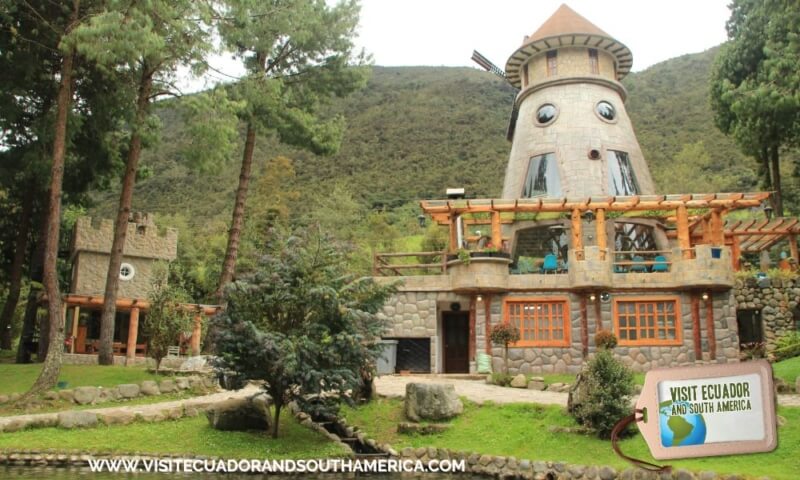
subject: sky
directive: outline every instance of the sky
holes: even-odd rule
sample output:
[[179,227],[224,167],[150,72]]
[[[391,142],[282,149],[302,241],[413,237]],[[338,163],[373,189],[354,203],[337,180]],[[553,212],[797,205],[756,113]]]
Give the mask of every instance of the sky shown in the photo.
[[[476,66],[470,59],[474,48],[502,68],[510,55],[521,45],[524,36],[532,34],[564,1],[560,0],[363,0],[356,44],[373,56],[375,66]],[[729,16],[728,0],[569,0],[568,6],[630,48],[633,53],[633,71],[640,71],[656,63],[685,54],[703,51],[726,41],[725,23]],[[242,71],[229,56],[218,56],[209,62],[215,67],[230,74],[237,75]],[[224,78],[212,71],[205,81],[193,80],[191,89],[201,88]]]

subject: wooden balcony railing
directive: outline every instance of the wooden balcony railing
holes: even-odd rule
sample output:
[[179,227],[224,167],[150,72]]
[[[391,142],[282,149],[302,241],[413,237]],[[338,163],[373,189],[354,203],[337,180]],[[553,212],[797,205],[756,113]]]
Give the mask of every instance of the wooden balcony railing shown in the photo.
[[673,253],[671,250],[649,251],[613,251],[613,273],[640,273],[663,272],[669,272],[672,267],[671,257]]
[[414,252],[392,253],[379,253],[374,255],[373,262],[373,275],[378,276],[428,275],[445,273],[447,268],[447,253],[443,251],[441,252]]

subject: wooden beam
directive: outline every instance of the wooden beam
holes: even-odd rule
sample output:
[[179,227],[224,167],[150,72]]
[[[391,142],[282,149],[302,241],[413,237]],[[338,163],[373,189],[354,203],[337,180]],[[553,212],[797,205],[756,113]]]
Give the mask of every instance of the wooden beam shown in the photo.
[[135,358],[136,348],[138,337],[139,315],[139,308],[133,307],[130,312],[127,343],[126,358],[132,360]]
[[583,358],[588,358],[588,348],[589,344],[588,333],[588,326],[587,303],[586,296],[581,294],[580,301],[580,318],[582,354]]
[[597,245],[599,249],[600,260],[605,260],[606,256],[607,244],[606,219],[604,208],[598,208],[595,213],[595,218]]
[[797,237],[796,233],[788,236],[788,240],[791,256],[791,258],[794,258],[796,262],[800,263],[800,253],[798,253],[798,248]]
[[190,344],[191,346],[192,355],[197,356],[200,354],[202,329],[202,320],[200,314],[194,316],[194,322],[191,340]]
[[683,204],[676,209],[678,244],[682,251],[682,255],[684,259],[692,259],[691,240],[688,227],[688,213],[687,209]]
[[453,253],[459,248],[457,236],[457,225],[456,227],[457,215],[452,213],[449,217],[449,247],[448,251]]
[[700,325],[700,303],[697,294],[692,294],[691,309],[693,332],[693,340],[695,356],[695,360],[702,360],[702,349]]
[[492,246],[498,249],[498,250],[502,250],[502,230],[501,223],[500,212],[494,210],[491,215],[491,238]]
[[581,213],[578,208],[572,210],[571,217],[571,235],[572,241],[571,246],[575,254],[575,258],[578,260],[583,260],[583,254],[582,224]]
[[741,249],[739,237],[732,237],[731,250],[731,256],[733,267],[735,271],[739,271],[741,268]]
[[599,299],[599,294],[598,297],[594,303],[595,310],[595,314],[596,330],[597,331],[603,330],[603,326],[602,315],[601,305]]
[[711,215],[709,223],[710,231],[709,239],[712,245],[716,246],[720,246],[724,244],[724,232],[723,213],[718,209],[711,210]]
[[[64,305],[87,307],[101,307],[103,304],[103,296],[90,296],[84,295],[70,294],[63,297]],[[117,309],[128,310],[135,307],[143,311],[149,310],[150,306],[148,300],[134,299],[126,299],[117,299],[116,304]],[[180,304],[187,311],[195,311],[200,312],[207,316],[216,315],[223,307],[216,305],[190,304]]]
[[716,343],[714,319],[713,302],[712,296],[709,292],[706,302],[706,325],[708,344],[710,359],[712,361],[716,359]]

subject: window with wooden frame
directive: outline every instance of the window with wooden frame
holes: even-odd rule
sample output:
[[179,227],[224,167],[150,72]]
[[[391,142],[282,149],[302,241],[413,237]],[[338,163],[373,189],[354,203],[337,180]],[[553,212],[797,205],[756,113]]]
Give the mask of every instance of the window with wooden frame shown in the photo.
[[546,53],[547,65],[547,76],[554,76],[558,74],[557,63],[557,50],[551,50]]
[[520,340],[514,346],[570,346],[570,319],[567,299],[538,298],[536,299],[509,299],[505,301],[505,322],[516,325],[520,332]]
[[599,74],[599,68],[598,53],[597,49],[590,48],[588,51],[589,58],[590,74]]
[[681,345],[680,303],[677,297],[643,298],[614,299],[614,326],[620,345]]

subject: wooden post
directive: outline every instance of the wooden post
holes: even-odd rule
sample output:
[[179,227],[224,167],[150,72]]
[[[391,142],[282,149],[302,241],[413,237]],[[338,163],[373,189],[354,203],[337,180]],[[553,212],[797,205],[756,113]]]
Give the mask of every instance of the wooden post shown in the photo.
[[79,320],[80,310],[80,306],[74,306],[73,309],[72,323],[71,334],[70,353],[75,353],[75,346],[78,333]]
[[579,209],[573,209],[571,215],[571,222],[572,248],[574,252],[574,256],[576,260],[582,260],[584,259],[582,231],[582,221],[580,211]]
[[607,239],[605,209],[597,208],[595,215],[595,223],[597,243],[599,250],[599,256],[600,260],[606,260]]
[[702,350],[700,324],[700,301],[696,294],[692,294],[692,312],[693,334],[693,340],[696,360],[702,360]]
[[477,304],[476,296],[472,296],[470,300],[469,317],[469,333],[468,342],[469,360],[470,362],[475,361],[476,357],[476,302]]
[[710,360],[716,360],[716,347],[715,326],[714,322],[713,299],[712,295],[709,292],[706,302],[706,324],[708,345],[710,356]]
[[196,356],[200,354],[200,342],[202,330],[202,326],[201,317],[200,313],[197,313],[194,318],[194,323],[191,340],[191,347],[192,355]]
[[718,209],[713,209],[711,212],[710,226],[711,230],[710,240],[712,245],[716,246],[720,246],[724,244],[724,229],[722,211]]
[[795,260],[795,261],[800,263],[800,253],[798,253],[797,235],[792,234],[788,236],[789,247],[791,255]]
[[580,302],[581,318],[580,316],[581,324],[581,334],[582,354],[584,358],[588,358],[588,326],[587,303],[586,296],[581,294]]
[[492,211],[491,216],[491,238],[492,246],[498,249],[498,251],[502,251],[502,232],[500,212],[496,211]]
[[459,248],[457,236],[457,224],[456,226],[457,217],[455,214],[451,214],[449,218],[449,252],[453,253]]
[[491,327],[491,309],[492,295],[484,295],[484,303],[485,311],[484,309],[485,325],[485,353],[491,356],[492,352],[492,345],[490,337]]
[[731,256],[733,267],[735,271],[739,271],[741,267],[740,260],[741,254],[741,250],[740,241],[739,237],[734,235],[731,239],[732,240],[731,247]]
[[682,255],[684,259],[692,259],[693,255],[691,249],[691,242],[689,229],[688,214],[687,208],[683,204],[677,207],[676,212],[678,244],[682,251]]
[[599,300],[599,294],[598,297],[594,303],[595,310],[595,314],[596,326],[597,331],[603,330],[602,314],[600,301]]
[[135,307],[130,310],[128,336],[127,341],[126,358],[132,360],[135,358],[137,341],[138,339],[139,312],[139,308]]

